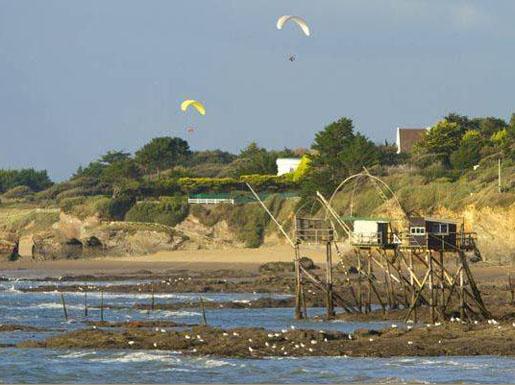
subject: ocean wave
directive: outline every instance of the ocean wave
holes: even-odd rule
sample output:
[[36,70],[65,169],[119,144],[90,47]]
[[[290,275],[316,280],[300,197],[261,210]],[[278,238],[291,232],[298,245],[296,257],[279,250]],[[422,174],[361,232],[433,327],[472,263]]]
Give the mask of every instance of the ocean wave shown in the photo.
[[110,357],[96,357],[91,359],[91,361],[99,362],[104,363],[123,363],[146,362],[164,362],[169,363],[176,362],[180,362],[180,358],[176,356],[178,356],[181,352],[168,351],[164,352],[148,351],[132,351],[130,352],[118,353],[114,356]]

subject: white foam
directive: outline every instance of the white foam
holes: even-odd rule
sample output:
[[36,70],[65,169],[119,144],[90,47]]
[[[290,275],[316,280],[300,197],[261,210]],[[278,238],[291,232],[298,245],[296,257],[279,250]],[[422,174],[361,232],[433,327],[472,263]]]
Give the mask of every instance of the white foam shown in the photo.
[[133,351],[135,352],[121,353],[113,357],[103,357],[93,358],[92,361],[107,363],[147,362],[150,361],[171,363],[180,361],[177,356],[180,352],[160,352],[150,351],[152,352],[144,351]]

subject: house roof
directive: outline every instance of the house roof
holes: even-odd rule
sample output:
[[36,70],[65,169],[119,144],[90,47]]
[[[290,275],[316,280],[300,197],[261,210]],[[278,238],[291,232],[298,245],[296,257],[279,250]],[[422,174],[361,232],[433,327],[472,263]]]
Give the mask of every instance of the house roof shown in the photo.
[[415,143],[419,142],[423,137],[423,135],[427,132],[427,128],[400,128],[400,126],[397,130],[397,142],[398,152],[410,152],[412,149]]

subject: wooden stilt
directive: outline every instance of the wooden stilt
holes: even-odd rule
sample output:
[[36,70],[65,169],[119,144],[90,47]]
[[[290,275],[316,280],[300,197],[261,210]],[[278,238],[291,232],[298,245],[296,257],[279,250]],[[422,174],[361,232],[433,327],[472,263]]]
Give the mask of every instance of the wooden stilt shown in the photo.
[[357,262],[358,277],[357,278],[358,283],[357,290],[358,306],[359,312],[363,312],[362,288],[361,279],[362,270],[361,269],[361,256],[359,252],[356,252]]
[[299,245],[297,243],[295,246],[295,255],[294,262],[295,266],[296,286],[296,298],[295,315],[295,319],[299,320],[303,318],[302,309],[302,275],[300,267]]
[[444,253],[442,249],[439,254],[440,260],[440,270],[439,279],[440,299],[439,301],[440,311],[443,317],[444,316],[445,310],[445,270],[444,257]]
[[367,274],[368,282],[367,289],[366,312],[371,312],[372,292],[372,267],[370,250],[369,249],[367,256]]
[[88,316],[88,307],[87,292],[85,292],[84,299],[84,315],[86,319]]
[[463,321],[464,320],[465,316],[465,303],[464,282],[464,274],[463,269],[459,269],[459,282],[460,292],[459,296],[460,300],[460,317]]
[[333,286],[332,263],[332,249],[331,242],[327,242],[326,245],[326,286],[327,284],[326,300],[327,318],[330,319],[334,318],[335,314],[334,310],[333,297]]
[[414,284],[413,269],[413,254],[412,250],[410,250],[409,255],[409,261],[410,275],[411,295],[411,308],[413,309],[414,321],[415,322],[417,322],[416,297],[416,292]]
[[429,291],[430,292],[429,297],[430,312],[431,322],[435,323],[436,319],[435,308],[434,298],[435,299],[434,293],[433,268],[433,259],[431,253],[431,251],[428,251],[426,255],[427,256],[428,268],[429,277],[428,281]]

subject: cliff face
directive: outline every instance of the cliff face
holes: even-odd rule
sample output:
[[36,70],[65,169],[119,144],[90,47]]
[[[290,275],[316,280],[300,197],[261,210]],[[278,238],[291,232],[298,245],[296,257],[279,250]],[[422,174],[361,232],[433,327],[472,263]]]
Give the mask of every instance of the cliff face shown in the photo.
[[[7,254],[18,239],[21,256],[39,259],[74,258],[108,255],[141,255],[162,250],[258,247],[262,245],[271,246],[285,243],[284,239],[262,208],[254,202],[246,205],[225,205],[191,206],[189,215],[179,224],[173,228],[157,224],[103,221],[96,214],[82,219],[54,210],[31,209],[14,213],[17,219],[13,220],[13,212],[4,217],[0,208],[0,253]],[[502,195],[501,205],[490,199],[483,199],[478,203],[436,200],[435,196],[441,197],[448,183],[440,185],[400,187],[397,194],[400,201],[409,203],[410,199],[401,199],[412,194],[419,194],[417,214],[453,219],[465,222],[466,231],[476,231],[478,239],[477,245],[484,260],[499,263],[512,263],[515,259],[515,203],[511,203],[512,193]],[[341,215],[348,215],[351,200],[354,215],[378,215],[397,219],[403,215],[393,198],[383,203],[373,191],[373,186],[363,186],[354,190],[352,200],[347,192],[343,191],[333,203]],[[275,197],[266,201],[266,205],[288,232],[293,230],[293,221],[298,200]],[[431,203],[422,206],[423,201]]]

